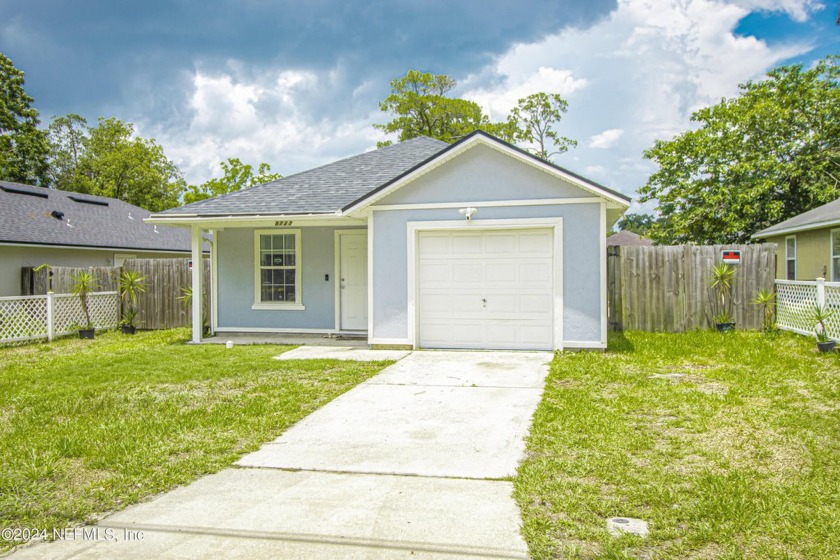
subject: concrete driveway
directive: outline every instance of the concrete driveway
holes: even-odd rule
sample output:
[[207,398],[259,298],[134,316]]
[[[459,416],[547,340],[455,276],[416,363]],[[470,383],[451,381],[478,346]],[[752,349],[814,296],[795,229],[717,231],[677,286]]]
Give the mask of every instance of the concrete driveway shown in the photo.
[[[211,557],[240,558],[268,557],[289,558],[525,558],[528,552],[520,535],[520,513],[512,498],[512,484],[497,479],[513,475],[522,455],[531,417],[540,399],[550,353],[482,352],[414,352],[302,420],[274,441],[238,461],[236,466],[110,516],[98,525],[100,540],[79,539],[19,549],[14,558],[206,558]],[[307,357],[317,357],[318,351],[309,349]],[[114,539],[104,538],[108,530]]]

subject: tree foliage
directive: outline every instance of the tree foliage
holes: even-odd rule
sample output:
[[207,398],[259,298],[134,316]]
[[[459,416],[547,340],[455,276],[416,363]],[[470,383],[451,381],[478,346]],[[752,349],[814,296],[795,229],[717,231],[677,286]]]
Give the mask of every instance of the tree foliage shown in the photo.
[[48,147],[45,133],[37,128],[40,122],[37,110],[31,106],[33,99],[24,90],[24,73],[15,67],[10,59],[0,52],[0,179],[28,184],[43,185],[47,183],[47,159]]
[[541,159],[548,160],[554,155],[558,155],[577,145],[577,141],[559,135],[554,129],[555,125],[561,121],[563,114],[568,110],[568,103],[558,94],[550,94],[539,92],[518,100],[517,106],[512,110],[508,120],[509,128],[512,132],[515,141],[524,142],[529,145],[528,149]]
[[656,217],[650,214],[641,214],[627,213],[616,223],[616,231],[630,231],[641,236],[647,236],[650,229],[656,221]]
[[[478,104],[468,100],[449,97],[447,95],[458,83],[449,76],[409,70],[405,76],[390,81],[391,93],[380,105],[381,110],[395,115],[394,119],[385,124],[373,124],[374,127],[389,134],[397,132],[399,142],[420,136],[427,136],[451,143],[478,129],[497,134],[507,134],[507,125],[503,123],[491,123]],[[390,141],[378,143],[379,146],[388,145]]]
[[54,119],[49,128],[51,176],[54,186],[63,190],[117,198],[154,212],[177,206],[181,195],[185,189],[185,183],[177,166],[167,158],[161,146],[151,139],[145,139],[135,136],[133,125],[114,118],[99,118],[96,127],[89,126],[85,119],[77,115],[69,115]]
[[255,173],[253,167],[249,164],[243,164],[239,158],[230,158],[220,164],[225,174],[220,178],[213,178],[198,186],[190,185],[184,196],[184,203],[187,204],[212,197],[233,192],[280,179],[282,175],[278,173],[271,173],[270,165],[266,163],[260,163]]
[[837,57],[828,57],[807,71],[800,65],[779,67],[768,73],[766,79],[740,85],[740,95],[694,113],[691,119],[700,126],[666,141],[657,141],[644,155],[660,167],[640,190],[640,201],[656,200],[661,220],[651,226],[650,235],[660,243],[721,243],[744,242],[755,232],[837,198],[840,193],[840,71]]

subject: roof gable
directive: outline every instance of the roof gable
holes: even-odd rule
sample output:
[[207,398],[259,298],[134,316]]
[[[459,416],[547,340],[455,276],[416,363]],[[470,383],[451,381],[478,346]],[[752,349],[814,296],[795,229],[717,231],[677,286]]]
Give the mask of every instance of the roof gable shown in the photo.
[[151,212],[116,199],[0,181],[0,243],[108,248],[136,250],[189,252],[191,245],[189,232],[169,227],[154,226],[143,222]]
[[442,165],[479,145],[487,146],[544,172],[591,195],[597,196],[624,208],[629,207],[630,199],[624,195],[567,170],[550,162],[541,159],[517,147],[502,141],[482,131],[477,130],[456,143],[452,144],[389,182],[377,188],[343,209],[345,213],[357,212],[375,203]]
[[467,149],[437,166],[432,166],[402,186],[385,194],[372,203],[372,207],[396,205],[414,205],[446,203],[467,203],[487,201],[510,201],[564,199],[586,199],[597,201],[593,194],[565,180],[560,179],[534,166],[528,165],[484,143],[474,143]]

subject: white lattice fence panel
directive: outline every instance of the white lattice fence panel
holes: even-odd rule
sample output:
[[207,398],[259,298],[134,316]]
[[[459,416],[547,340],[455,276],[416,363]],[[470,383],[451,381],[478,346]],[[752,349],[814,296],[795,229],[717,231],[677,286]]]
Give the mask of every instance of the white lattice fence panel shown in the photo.
[[836,340],[840,340],[840,283],[833,283],[825,285],[825,306],[831,313],[830,317],[825,321],[828,336]]
[[89,309],[93,325],[97,328],[117,328],[119,321],[119,296],[117,292],[102,292],[89,295]]
[[0,298],[0,343],[4,343],[30,340],[47,337],[47,307],[46,296],[28,296],[26,297],[18,297]]
[[812,335],[814,326],[809,318],[817,302],[817,289],[814,283],[787,281],[776,281],[777,323],[779,328]]
[[[80,298],[71,294],[54,295],[54,328],[56,334],[65,334],[71,332],[76,328],[86,326],[86,320]],[[89,293],[88,304],[91,322],[95,328],[113,328],[117,326],[119,319],[119,301],[117,292]]]

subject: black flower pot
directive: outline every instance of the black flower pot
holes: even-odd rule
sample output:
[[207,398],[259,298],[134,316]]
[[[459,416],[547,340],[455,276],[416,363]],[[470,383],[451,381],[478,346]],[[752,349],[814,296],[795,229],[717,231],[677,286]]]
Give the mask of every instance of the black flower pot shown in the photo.
[[136,326],[134,325],[121,325],[120,328],[121,332],[124,334],[132,335],[136,334]]
[[831,352],[835,348],[836,342],[834,341],[827,341],[825,342],[817,342],[817,346],[819,351],[824,353]]
[[80,339],[94,339],[95,335],[95,329],[90,328],[92,329],[80,329],[79,331],[79,335]]
[[729,332],[734,330],[735,328],[735,324],[734,322],[730,322],[728,323],[716,323],[715,326],[718,332]]

